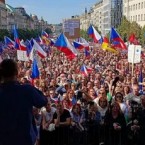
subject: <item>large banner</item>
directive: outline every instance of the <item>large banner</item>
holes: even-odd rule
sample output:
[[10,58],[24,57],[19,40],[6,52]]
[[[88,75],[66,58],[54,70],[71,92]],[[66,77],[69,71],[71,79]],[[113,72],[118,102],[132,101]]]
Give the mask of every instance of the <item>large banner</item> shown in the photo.
[[141,45],[129,45],[128,50],[128,62],[133,63],[140,63],[141,59]]
[[68,39],[75,39],[80,37],[80,20],[78,19],[71,18],[73,19],[67,19],[63,21],[63,31],[65,35]]

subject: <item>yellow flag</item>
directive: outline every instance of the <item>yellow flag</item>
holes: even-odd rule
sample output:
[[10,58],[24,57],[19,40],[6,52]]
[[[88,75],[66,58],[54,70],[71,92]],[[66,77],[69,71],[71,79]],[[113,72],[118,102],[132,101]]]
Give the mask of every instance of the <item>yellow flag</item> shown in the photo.
[[116,49],[109,47],[111,46],[107,43],[103,42],[102,45],[102,49],[106,51],[107,51],[118,54],[119,53]]

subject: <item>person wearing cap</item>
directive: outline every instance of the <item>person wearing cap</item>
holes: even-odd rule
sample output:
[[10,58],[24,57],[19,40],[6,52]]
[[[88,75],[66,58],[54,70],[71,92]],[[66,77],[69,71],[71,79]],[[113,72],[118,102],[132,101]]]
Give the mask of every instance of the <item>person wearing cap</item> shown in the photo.
[[0,64],[0,112],[1,116],[0,123],[0,144],[3,145],[34,145],[36,141],[37,137],[37,131],[33,114],[33,106],[37,108],[41,108],[47,104],[47,100],[43,93],[38,90],[34,87],[29,84],[22,84],[17,81],[18,71],[17,63],[11,59],[4,59]]

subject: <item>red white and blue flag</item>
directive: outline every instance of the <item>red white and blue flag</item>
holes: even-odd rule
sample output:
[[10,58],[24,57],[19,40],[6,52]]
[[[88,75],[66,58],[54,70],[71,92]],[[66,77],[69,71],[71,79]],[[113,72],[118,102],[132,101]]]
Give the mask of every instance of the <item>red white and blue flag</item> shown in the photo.
[[36,40],[36,41],[39,45],[43,45],[43,41],[40,36],[34,39]]
[[27,40],[26,40],[25,44],[27,48],[26,52],[27,50],[27,55],[29,58],[30,53],[32,49],[32,46],[31,41]]
[[81,67],[80,71],[82,75],[83,74],[84,76],[88,76],[89,75],[87,69],[86,65],[83,64]]
[[85,58],[88,59],[90,58],[90,52],[85,48],[84,50]]
[[118,47],[123,49],[127,49],[127,47],[122,39],[118,33],[114,28],[111,28],[110,40],[111,44],[115,47]]
[[81,37],[81,38],[78,39],[73,42],[74,47],[77,49],[82,49],[87,48],[85,49],[89,50],[89,44],[85,39]]
[[47,54],[42,48],[36,41],[35,39],[30,40],[32,41],[31,44],[32,44],[32,48],[30,54],[29,52],[29,56],[30,60],[34,60],[33,59],[36,55],[37,53],[39,57],[40,55],[40,58],[44,58],[47,57]]
[[15,42],[10,39],[9,37],[5,36],[4,39],[5,45],[11,48],[14,48]]
[[49,38],[49,36],[47,32],[46,31],[42,31],[41,36],[44,37]]
[[26,47],[22,47],[24,46],[20,43],[20,39],[19,39],[17,30],[15,25],[14,24],[13,30],[14,34],[15,46],[14,47],[19,50],[26,51]]
[[101,38],[101,36],[97,31],[91,24],[90,27],[88,29],[88,34],[94,41],[94,42],[98,43]]
[[67,58],[71,60],[75,58],[78,54],[77,50],[72,46],[66,37],[62,32],[56,41],[54,45],[56,47],[62,52],[64,53]]
[[30,78],[31,76],[31,84],[34,85],[34,81],[35,79],[39,79],[40,72],[39,72],[37,60],[34,58],[33,61],[31,70],[32,72]]

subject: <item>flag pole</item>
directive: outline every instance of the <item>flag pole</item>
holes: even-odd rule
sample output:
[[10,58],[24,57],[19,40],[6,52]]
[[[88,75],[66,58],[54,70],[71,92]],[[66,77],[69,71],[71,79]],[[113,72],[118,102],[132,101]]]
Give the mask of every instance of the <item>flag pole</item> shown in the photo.
[[136,45],[135,44],[133,50],[134,48],[133,53],[132,67],[132,78],[134,74],[134,64],[135,52]]

